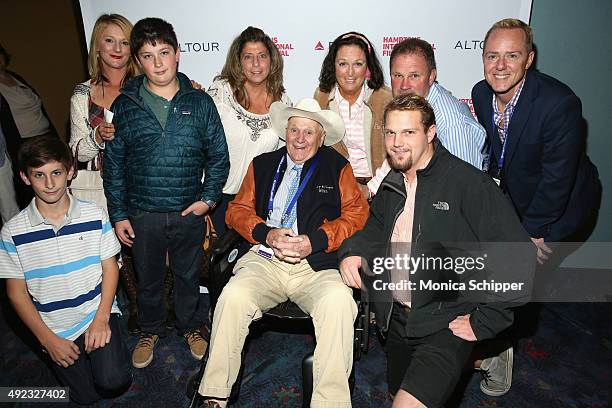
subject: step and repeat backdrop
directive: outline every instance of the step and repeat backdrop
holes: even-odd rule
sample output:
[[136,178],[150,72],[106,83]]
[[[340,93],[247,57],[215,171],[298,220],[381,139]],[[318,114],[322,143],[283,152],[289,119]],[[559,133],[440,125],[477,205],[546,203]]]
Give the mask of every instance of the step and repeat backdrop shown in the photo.
[[88,44],[95,20],[102,13],[120,13],[134,23],[143,17],[160,17],[173,24],[180,43],[181,57],[179,69],[206,87],[221,70],[231,41],[245,28],[250,25],[263,29],[274,41],[284,58],[284,84],[288,94],[294,102],[303,97],[311,97],[317,85],[322,61],[329,50],[329,45],[340,33],[357,30],[367,36],[374,45],[389,84],[389,56],[394,45],[406,37],[419,37],[429,42],[434,47],[438,69],[438,82],[471,106],[470,94],[472,86],[483,77],[481,57],[484,36],[491,25],[502,18],[513,17],[529,22],[532,0],[436,0],[429,2],[410,0],[363,0],[357,1],[335,0],[286,1],[272,0],[257,2],[249,0],[213,1],[191,0],[149,0],[145,2],[118,0],[79,0]]

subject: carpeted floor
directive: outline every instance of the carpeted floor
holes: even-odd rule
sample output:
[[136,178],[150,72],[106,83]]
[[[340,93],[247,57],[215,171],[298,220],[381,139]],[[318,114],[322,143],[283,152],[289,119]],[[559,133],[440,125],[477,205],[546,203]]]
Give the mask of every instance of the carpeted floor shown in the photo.
[[[580,407],[603,408],[612,406],[612,304],[600,303],[596,304],[546,304],[539,308],[539,323],[532,334],[520,341],[515,353],[514,381],[512,389],[506,396],[494,398],[482,394],[479,389],[480,375],[467,373],[448,406],[453,407]],[[236,407],[301,407],[301,386],[300,363],[303,356],[314,347],[312,335],[304,334],[255,331],[250,339],[246,356],[244,378]],[[188,379],[200,366],[191,356],[183,339],[172,333],[159,341],[155,353],[155,359],[149,367],[134,371],[134,383],[127,393],[117,399],[99,402],[95,407],[182,407],[188,404],[184,389]],[[3,293],[0,313],[0,386],[53,386],[58,385],[51,372],[34,351],[35,343],[24,334],[24,329],[9,307]],[[371,336],[370,351],[356,365],[356,384],[352,399],[354,407],[391,407],[391,401],[386,391],[384,351],[376,336]],[[202,294],[202,316],[206,316],[208,297]],[[125,333],[130,350],[135,346],[136,338]],[[38,407],[45,406],[39,403],[18,405]]]

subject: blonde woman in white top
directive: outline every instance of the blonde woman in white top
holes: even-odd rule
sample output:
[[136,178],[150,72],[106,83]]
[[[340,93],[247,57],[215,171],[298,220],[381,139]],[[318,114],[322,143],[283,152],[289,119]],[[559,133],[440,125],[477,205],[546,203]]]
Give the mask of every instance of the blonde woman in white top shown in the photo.
[[208,91],[215,103],[224,127],[230,156],[230,173],[223,190],[223,197],[212,215],[213,223],[218,233],[225,231],[225,212],[228,204],[239,190],[243,178],[252,159],[260,154],[278,149],[283,143],[272,129],[269,113],[269,106],[277,100],[291,106],[291,102],[284,92],[283,81],[283,60],[272,40],[260,28],[248,27],[232,42],[221,74],[217,76]]
[[[130,54],[129,40],[132,28],[131,22],[121,15],[115,14],[103,14],[97,19],[92,32],[88,62],[88,68],[91,79],[76,85],[71,100],[71,124],[70,147],[75,151],[78,144],[78,155],[77,160],[82,163],[88,163],[89,169],[100,169],[98,159],[105,146],[105,142],[112,140],[114,136],[114,125],[104,120],[104,109],[110,110],[111,105],[119,94],[122,86],[139,73],[138,68]],[[97,203],[105,207],[105,200]]]
[[[114,139],[114,125],[104,120],[104,109],[109,109],[119,93],[122,86],[139,73],[138,68],[130,54],[129,40],[132,28],[131,22],[119,14],[103,14],[97,19],[92,32],[88,62],[88,68],[91,79],[76,85],[71,99],[70,114],[71,118],[70,147],[75,151],[78,144],[78,163],[80,169],[100,170],[100,159],[106,143]],[[136,322],[137,308],[136,280],[131,265],[131,258],[122,250],[122,259],[125,265],[120,270],[121,282],[129,299],[129,307],[128,330],[133,333],[138,330]],[[106,200],[101,188],[96,194],[95,202],[106,210]],[[91,196],[81,197],[90,200]]]

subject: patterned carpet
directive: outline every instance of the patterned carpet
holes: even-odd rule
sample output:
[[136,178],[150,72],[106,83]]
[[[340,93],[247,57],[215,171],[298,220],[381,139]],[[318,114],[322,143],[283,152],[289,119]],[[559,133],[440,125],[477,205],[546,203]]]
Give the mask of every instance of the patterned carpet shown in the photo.
[[[448,406],[455,407],[499,408],[504,407],[581,407],[602,408],[611,407],[612,397],[612,304],[544,304],[539,311],[539,322],[533,334],[521,340],[515,354],[515,370],[512,390],[506,396],[494,398],[482,394],[479,389],[480,376],[467,373]],[[250,339],[246,356],[244,376],[239,399],[234,407],[301,407],[301,386],[300,363],[303,356],[314,347],[312,335],[255,330]],[[154,361],[148,368],[134,371],[134,383],[128,392],[116,399],[101,401],[95,407],[182,407],[188,404],[184,389],[188,379],[200,366],[191,356],[183,339],[173,333],[158,342]],[[0,386],[53,386],[58,385],[49,368],[37,357],[32,339],[23,334],[24,330],[8,305],[3,293],[0,314]],[[356,365],[356,384],[353,396],[353,407],[391,407],[391,401],[386,392],[384,350],[374,334],[370,342],[370,351]],[[202,316],[206,316],[208,297],[202,294]],[[130,348],[134,347],[137,339],[125,331]],[[39,407],[45,406],[40,403],[17,405]]]

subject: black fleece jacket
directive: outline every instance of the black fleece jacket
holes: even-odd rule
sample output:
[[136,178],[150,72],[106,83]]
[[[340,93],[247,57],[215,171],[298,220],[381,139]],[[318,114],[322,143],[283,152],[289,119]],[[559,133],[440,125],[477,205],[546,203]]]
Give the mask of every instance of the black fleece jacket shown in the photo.
[[[454,281],[467,283],[470,278],[503,276],[515,282],[524,282],[523,290],[497,296],[496,292],[488,295],[459,292],[441,295],[435,291],[419,290],[412,292],[412,310],[408,318],[408,336],[422,337],[448,327],[448,323],[460,315],[471,314],[470,321],[477,340],[491,338],[514,322],[512,307],[528,302],[535,266],[535,248],[503,193],[489,176],[452,155],[436,140],[434,144],[434,154],[427,167],[417,172],[417,186],[415,199],[412,238],[412,255],[416,257],[450,255],[460,253],[482,254],[488,251],[492,254],[484,272],[479,275],[472,273],[460,274],[420,269],[409,278],[416,283],[432,279],[438,282]],[[404,208],[406,194],[402,173],[392,170],[384,180],[371,206],[370,216],[364,228],[344,241],[338,252],[339,260],[355,255],[366,259],[372,271],[374,258],[390,256],[390,238],[397,218]],[[392,306],[392,299],[389,291],[386,297],[377,292],[370,295],[378,323],[383,330],[387,330]],[[373,291],[372,280],[390,278],[386,272],[381,275],[362,274],[366,286]]]

